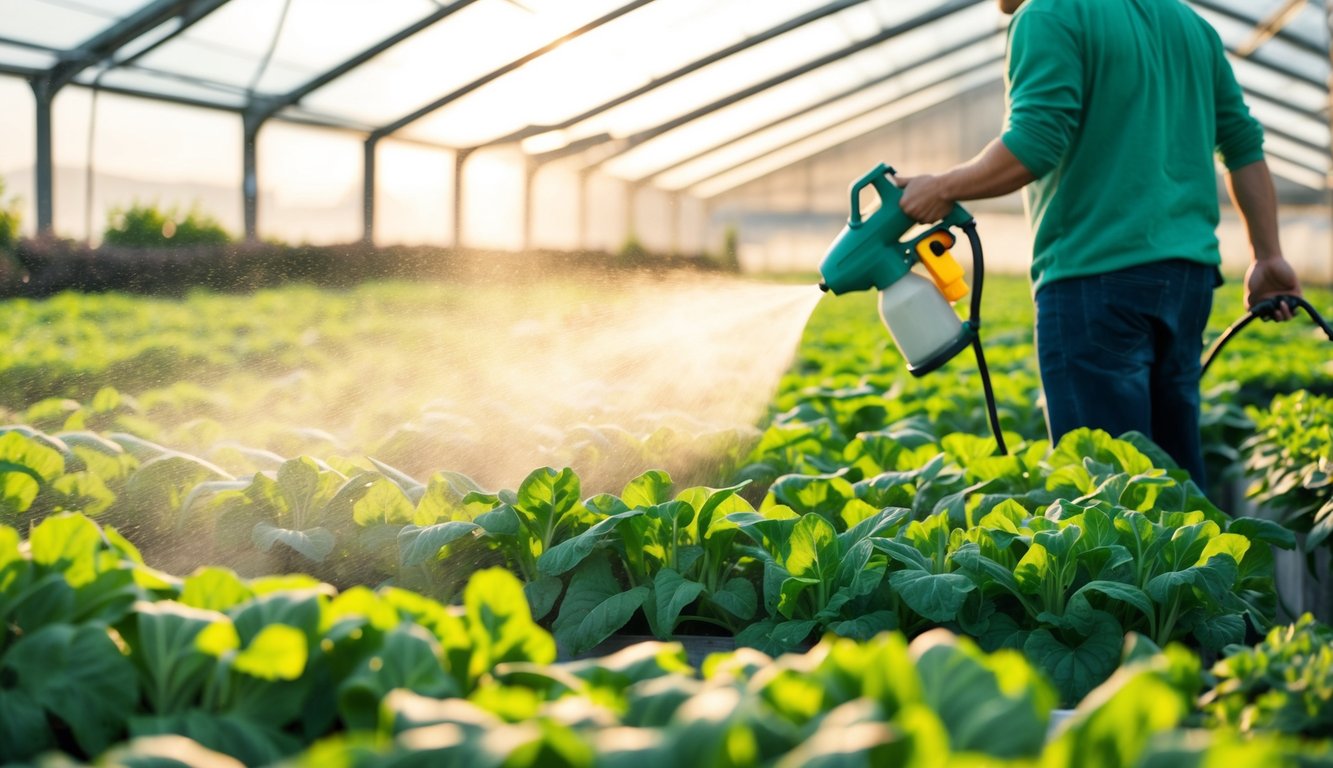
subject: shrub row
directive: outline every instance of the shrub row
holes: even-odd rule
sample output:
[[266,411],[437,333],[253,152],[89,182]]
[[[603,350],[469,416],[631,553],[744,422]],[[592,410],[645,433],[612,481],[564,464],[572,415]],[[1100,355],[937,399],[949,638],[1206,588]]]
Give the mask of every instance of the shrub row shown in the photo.
[[95,248],[75,241],[45,238],[19,240],[10,259],[0,253],[0,298],[48,296],[66,290],[90,292],[123,291],[144,294],[175,296],[197,287],[221,291],[250,290],[292,282],[301,282],[330,287],[346,287],[376,279],[500,279],[511,283],[563,271],[718,269],[716,262],[703,257],[640,254],[631,260],[599,252],[538,251],[524,254],[418,246],[377,247],[361,243],[317,246],[268,243],[235,243],[163,248],[132,247],[105,245]]

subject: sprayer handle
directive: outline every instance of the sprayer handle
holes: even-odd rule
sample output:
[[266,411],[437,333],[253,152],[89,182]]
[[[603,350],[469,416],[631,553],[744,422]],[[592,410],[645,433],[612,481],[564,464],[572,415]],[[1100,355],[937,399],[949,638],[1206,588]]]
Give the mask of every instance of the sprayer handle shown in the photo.
[[884,163],[880,163],[852,184],[850,191],[850,214],[848,226],[853,229],[860,227],[863,222],[861,214],[859,201],[860,193],[866,186],[873,184],[883,199],[887,197],[885,187],[886,186],[895,191],[897,186],[888,181],[888,177],[897,174],[895,170]]

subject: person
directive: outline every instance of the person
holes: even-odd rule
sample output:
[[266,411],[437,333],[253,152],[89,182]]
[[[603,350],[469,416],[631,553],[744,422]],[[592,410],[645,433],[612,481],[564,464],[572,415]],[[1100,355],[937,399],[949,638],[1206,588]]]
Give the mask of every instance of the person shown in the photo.
[[[956,202],[999,196],[1021,189],[1034,235],[1031,276],[1036,314],[1036,343],[1050,439],[1079,427],[1101,428],[1116,436],[1134,429],[1153,439],[1203,487],[1205,480],[1199,421],[1202,342],[1215,288],[1221,284],[1215,155],[1226,167],[1229,192],[1245,226],[1253,257],[1244,280],[1247,306],[1281,294],[1300,295],[1300,284],[1279,243],[1276,192],[1264,155],[1262,127],[1249,113],[1216,31],[1179,0],[998,0],[1002,12],[1012,14],[1007,61],[1007,118],[1003,133],[972,160],[941,174],[900,177],[902,211],[923,224],[943,219]],[[1290,320],[1292,311],[1282,304],[1274,319]]]

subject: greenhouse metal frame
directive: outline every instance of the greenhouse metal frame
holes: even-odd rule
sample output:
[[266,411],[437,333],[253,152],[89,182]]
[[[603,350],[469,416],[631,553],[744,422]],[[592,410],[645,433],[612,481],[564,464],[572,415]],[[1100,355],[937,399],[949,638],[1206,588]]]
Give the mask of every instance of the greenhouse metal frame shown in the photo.
[[[506,145],[524,147],[529,195],[536,169],[554,160],[577,159],[583,176],[699,120],[808,76],[825,77],[818,99],[777,104],[733,136],[697,137],[644,174],[617,174],[633,185],[656,184],[665,173],[735,146],[749,137],[849,101],[870,87],[925,72],[947,59],[972,57],[977,60],[899,88],[892,103],[950,83],[960,84],[956,96],[1002,78],[1005,25],[992,0],[793,0],[746,8],[743,0],[585,0],[575,3],[546,0],[396,0],[371,4],[348,0],[320,16],[316,0],[113,0],[95,5],[77,0],[6,0],[0,28],[0,74],[26,79],[36,103],[36,214],[39,233],[54,231],[53,100],[69,86],[236,114],[244,126],[243,212],[246,238],[258,238],[257,136],[270,120],[353,132],[364,138],[364,237],[370,242],[374,231],[377,145],[387,137],[454,151],[454,242],[459,242],[462,166],[477,150]],[[1320,190],[1330,190],[1330,37],[1333,3],[1307,0],[1191,0],[1190,4],[1219,30],[1252,105],[1268,132],[1274,173]],[[539,123],[491,120],[484,107],[450,110],[477,95],[515,82],[515,77],[544,66],[554,53],[600,34],[600,41],[644,40],[664,18],[682,29],[694,23],[690,11],[729,33],[704,50],[691,50],[602,90],[587,104],[573,104],[557,119]],[[780,43],[787,47],[784,70],[770,64],[750,83],[724,77],[709,79],[721,89],[633,129],[611,130],[604,117],[622,107],[644,103],[669,85]],[[439,90],[402,96],[411,109],[368,111],[353,95],[393,74],[381,62],[395,51],[414,46],[399,66],[422,66],[449,54],[449,43],[475,46],[466,52],[475,71],[441,70]],[[286,24],[303,24],[339,51],[322,61],[285,62],[280,42]],[[823,73],[866,52],[907,57],[851,83]],[[253,37],[263,45],[242,52],[226,34],[239,22],[257,16]],[[738,157],[675,191],[689,193],[690,187],[754,159]],[[490,130],[480,141],[451,138],[449,125]],[[517,99],[534,92],[520,80],[507,88]],[[525,143],[553,137],[557,145],[527,149]],[[337,34],[316,29],[323,22],[342,21]],[[231,13],[230,26],[212,23]],[[825,45],[806,51],[806,39]],[[390,26],[389,34],[363,29]],[[530,201],[524,231],[532,226]],[[887,105],[861,108],[861,116]]]

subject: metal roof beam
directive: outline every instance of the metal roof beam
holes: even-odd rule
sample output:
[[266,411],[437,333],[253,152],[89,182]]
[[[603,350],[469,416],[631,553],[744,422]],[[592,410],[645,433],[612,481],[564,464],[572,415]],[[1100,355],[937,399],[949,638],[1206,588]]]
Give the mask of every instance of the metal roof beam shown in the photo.
[[1247,99],[1256,99],[1285,110],[1302,117],[1306,118],[1322,126],[1326,121],[1326,117],[1322,113],[1310,110],[1297,105],[1275,99],[1270,95],[1259,92],[1251,88],[1242,86],[1242,90]]
[[[1253,57],[1242,57],[1246,63],[1257,66],[1291,79],[1313,86],[1322,90],[1328,87],[1327,81],[1305,74],[1294,71],[1277,63]],[[1230,51],[1233,55],[1240,56],[1237,52]]]
[[929,59],[918,60],[908,65],[862,83],[794,112],[786,114],[741,135],[709,147],[658,170],[641,180],[650,182],[664,174],[726,147],[736,144],[791,120],[798,118],[851,97],[868,88],[877,86],[909,73],[929,63],[949,57],[996,39],[1004,33],[996,31],[980,35],[932,55]]
[[52,95],[86,69],[113,56],[116,52],[136,39],[176,17],[192,20],[202,18],[228,1],[226,0],[155,0],[124,19],[112,25],[77,48],[64,53],[61,61],[41,76],[46,81],[43,85]]
[[1251,39],[1237,48],[1236,53],[1241,56],[1248,57],[1288,26],[1304,8],[1307,0],[1286,0],[1283,5],[1278,8],[1271,14],[1256,25]]
[[[658,125],[617,141],[616,148],[591,163],[589,167],[598,167],[611,159],[664,134],[776,86],[873,47],[941,20],[977,5],[985,0],[952,0],[904,22],[885,29],[865,39],[812,60]],[[539,162],[548,162],[570,156],[570,147],[536,155]]]
[[836,0],[827,4],[700,58],[649,82],[640,87],[620,95],[586,111],[556,124],[546,125],[532,125],[486,143],[483,147],[515,142],[551,131],[566,129],[646,94],[664,85],[759,44],[763,43],[806,25],[865,2],[867,0]]
[[16,66],[0,62],[0,75],[7,75],[30,79],[42,73],[41,70],[32,69],[32,68]]
[[[1212,0],[1189,0],[1189,4],[1249,26],[1255,26],[1263,21],[1242,14],[1225,5]],[[1312,43],[1283,29],[1276,32],[1274,37],[1307,52],[1322,57],[1327,57],[1327,51],[1322,47]]]
[[371,132],[368,141],[375,142],[434,112],[531,61],[551,51],[565,43],[654,1],[652,0],[633,0],[612,11],[486,74],[466,84],[419,109]]
[[281,110],[296,104],[310,94],[357,68],[394,46],[423,31],[456,12],[477,1],[475,0],[457,0],[449,4],[438,5],[437,9],[413,24],[386,38],[287,93],[268,98],[257,98],[254,108],[261,121],[271,117]]

